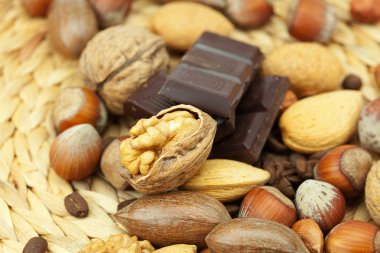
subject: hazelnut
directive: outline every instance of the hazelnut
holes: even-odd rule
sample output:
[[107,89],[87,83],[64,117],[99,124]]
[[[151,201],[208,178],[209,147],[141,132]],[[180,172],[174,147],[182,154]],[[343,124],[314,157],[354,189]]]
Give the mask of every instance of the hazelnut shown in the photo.
[[288,29],[290,34],[295,38],[302,41],[311,41],[328,42],[335,27],[336,23],[335,11],[332,6],[328,4],[325,0],[293,0],[290,7],[288,25]]
[[341,252],[380,252],[380,234],[378,233],[378,229],[375,225],[362,221],[355,220],[351,220],[342,223],[333,228],[327,236],[326,239],[326,245],[325,247],[326,253]]
[[120,159],[120,142],[127,138],[116,138],[106,147],[103,153],[101,158],[100,167],[107,180],[117,189],[124,190],[129,186],[128,182],[125,178],[120,176],[119,171],[122,166]]
[[369,153],[356,145],[344,145],[335,148],[326,154],[319,162],[316,166],[314,172],[314,179],[327,182],[335,186],[343,193],[346,198],[351,198],[360,196],[364,190],[366,177],[372,165],[372,159]]
[[212,145],[216,130],[216,123],[211,116],[192,106],[188,105],[177,105],[169,108],[148,119],[141,119],[130,130],[130,137],[122,142],[120,146],[121,161],[123,168],[120,172],[123,177],[126,177],[131,186],[140,192],[149,193],[156,193],[169,191],[183,184],[197,173],[202,165],[206,160],[211,150]]
[[368,23],[374,23],[380,20],[380,0],[351,0],[350,7],[351,17],[352,15],[353,19],[359,22]]
[[358,126],[358,130],[360,142],[363,147],[374,152],[380,153],[380,98],[379,98],[365,105],[361,112],[359,121]]
[[151,33],[147,30],[141,27],[127,26],[129,27],[119,25],[109,28],[98,33],[91,40],[81,55],[79,64],[80,70],[91,90],[95,90],[101,96],[107,107],[111,112],[117,115],[124,115],[124,104],[129,96],[134,92],[151,77],[160,70],[166,68],[169,62],[169,58],[163,39]]
[[342,87],[343,89],[360,90],[362,86],[362,80],[357,75],[351,74],[346,76],[342,83]]
[[304,243],[311,253],[323,253],[324,247],[324,237],[322,232],[320,228],[316,222],[311,219],[302,219],[298,221],[291,228],[300,236]]
[[87,43],[98,31],[98,27],[95,14],[90,4],[87,0],[54,0],[49,11],[48,20],[48,32],[51,43],[56,50],[67,57],[74,58],[78,58]]
[[269,220],[280,223],[286,226],[290,227],[294,224],[297,219],[297,214],[293,202],[284,195],[277,189],[273,187],[269,186],[264,186],[252,189],[244,198],[240,208],[239,217],[245,217],[256,218],[260,219]]
[[53,110],[53,116],[54,124],[58,132],[62,132],[67,129],[75,125],[87,123],[92,125],[100,131],[105,127],[107,119],[107,112],[101,100],[97,96],[94,92],[87,88],[68,88],[62,91],[61,91],[56,100]]
[[345,213],[345,205],[346,203],[343,195],[338,188],[328,183],[309,179],[302,183],[297,190],[295,199],[297,212],[300,219],[312,219],[320,226],[321,230],[325,233],[329,232],[332,228],[343,220]]
[[60,177],[66,180],[80,180],[85,178],[92,174],[98,164],[101,153],[101,139],[95,128],[89,124],[80,124],[70,128],[61,133],[53,142],[50,149],[50,162],[52,167]]
[[292,91],[290,90],[289,89],[286,93],[283,101],[280,108],[280,114],[282,114],[286,110],[292,105],[296,102],[298,101],[297,95]]
[[94,7],[99,19],[99,24],[101,28],[108,28],[106,27],[117,25],[122,23],[131,7],[133,0],[89,0]]
[[21,1],[24,8],[29,15],[33,17],[43,17],[46,15],[52,0],[23,0]]
[[379,199],[380,193],[380,162],[376,162],[372,167],[369,173],[368,172],[365,188],[365,201],[366,205],[369,215],[376,224],[380,225],[380,208],[379,210],[380,202],[380,197]]
[[263,25],[269,21],[273,14],[273,8],[271,4],[268,0],[227,0],[227,5],[225,10],[227,14],[236,24],[246,28],[250,28],[257,27]]

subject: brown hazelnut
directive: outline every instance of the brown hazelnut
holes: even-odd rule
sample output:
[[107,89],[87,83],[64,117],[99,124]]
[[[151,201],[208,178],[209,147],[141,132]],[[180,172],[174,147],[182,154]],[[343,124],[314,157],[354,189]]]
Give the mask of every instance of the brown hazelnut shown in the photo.
[[141,27],[127,26],[120,26],[111,27],[100,32],[90,41],[81,55],[79,64],[80,70],[91,90],[95,90],[101,96],[107,107],[111,112],[117,115],[124,115],[124,104],[129,96],[134,92],[151,77],[160,70],[166,68],[169,61],[169,57],[163,39],[151,33],[147,30]]
[[58,132],[62,132],[67,129],[75,125],[87,123],[92,125],[100,131],[105,127],[107,120],[107,112],[104,105],[94,92],[87,88],[79,88],[69,88],[61,91],[56,100],[53,110],[53,116],[54,124]]
[[314,172],[314,178],[331,184],[337,187],[343,193],[346,198],[351,198],[360,196],[363,192],[365,185],[366,177],[372,165],[372,160],[371,156],[368,152],[356,145],[344,145],[335,148],[326,154],[319,162],[316,166]]
[[108,28],[106,27],[117,25],[122,23],[131,7],[133,0],[89,0],[94,7],[99,19],[99,24],[101,28]]
[[325,247],[326,253],[341,252],[380,252],[380,234],[378,233],[378,229],[375,225],[362,221],[355,220],[351,220],[342,223],[333,228],[327,236],[326,239],[326,245]]
[[269,21],[273,14],[273,8],[271,4],[268,0],[227,0],[226,12],[229,17],[237,24],[243,27],[248,28],[257,27],[263,25]]
[[21,1],[23,6],[26,11],[30,16],[35,17],[39,16],[42,17],[46,15],[52,0],[23,0]]
[[380,153],[380,133],[379,129],[380,123],[380,98],[378,98],[365,105],[361,112],[359,121],[358,126],[358,132],[361,146],[373,152]]
[[131,186],[137,190],[144,193],[155,193],[166,192],[175,188],[183,184],[197,173],[202,165],[206,160],[211,150],[212,145],[216,130],[216,123],[209,115],[198,109],[189,105],[177,105],[169,108],[148,119],[141,119],[129,130],[130,137],[122,142],[120,146],[121,161],[123,168],[120,172],[123,177],[127,178]]
[[273,187],[267,186],[264,186],[252,189],[244,198],[240,208],[239,217],[245,217],[256,218],[260,219],[269,220],[280,223],[286,226],[290,227],[294,224],[297,219],[297,214],[293,202],[284,195],[277,189]]
[[320,226],[321,230],[325,233],[329,232],[332,228],[343,220],[345,213],[345,205],[346,203],[343,195],[338,188],[328,183],[309,179],[302,183],[297,190],[295,200],[298,217],[302,219],[312,219]]
[[56,137],[50,148],[50,162],[52,167],[59,176],[66,180],[80,180],[85,178],[92,174],[98,164],[101,154],[101,139],[95,128],[89,124],[81,124],[72,127],[66,130]]
[[376,65],[374,72],[374,75],[376,83],[379,89],[380,89],[380,64]]
[[87,0],[54,0],[49,11],[48,20],[48,31],[50,40],[53,46],[57,51],[70,58],[78,58],[87,43],[98,31],[98,27],[95,14],[90,4]]
[[290,34],[295,38],[302,41],[313,41],[326,42],[329,40],[332,33],[335,28],[336,22],[335,12],[332,6],[328,4],[325,0],[293,0],[290,9],[289,13],[288,28]]
[[286,93],[283,101],[280,108],[280,114],[281,114],[292,105],[299,100],[298,99],[297,95],[293,92],[294,91],[288,90]]
[[107,180],[117,189],[124,190],[129,186],[128,182],[125,178],[120,176],[119,171],[121,167],[120,156],[120,144],[122,140],[127,138],[122,139],[116,138],[107,146],[103,153],[101,158],[100,167]]
[[316,222],[311,219],[302,219],[298,221],[292,226],[292,228],[301,238],[311,253],[323,253],[324,247],[324,237],[322,232],[320,228]]
[[353,19],[359,22],[368,23],[374,23],[380,20],[380,0],[351,0],[350,7],[351,17],[352,15]]

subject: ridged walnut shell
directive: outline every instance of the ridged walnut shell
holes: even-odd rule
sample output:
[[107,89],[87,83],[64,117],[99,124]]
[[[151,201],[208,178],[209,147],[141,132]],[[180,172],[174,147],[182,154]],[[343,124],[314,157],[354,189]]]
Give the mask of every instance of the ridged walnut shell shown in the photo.
[[115,217],[127,230],[129,234],[135,235],[141,239],[148,240],[156,246],[161,247],[176,244],[185,244],[196,245],[201,248],[205,248],[205,238],[212,229],[218,224],[231,219],[230,215],[222,203],[211,197],[200,192],[173,192],[164,194],[148,195],[138,199],[116,213]]
[[270,221],[253,218],[239,218],[219,224],[206,236],[206,242],[208,247],[212,253],[228,253],[237,252],[241,253],[262,252],[280,252],[285,253],[289,252],[308,253],[308,250],[299,236],[294,231],[287,227],[278,223]]
[[168,113],[182,110],[187,111],[195,115],[200,121],[199,127],[192,134],[176,143],[159,155],[159,156],[152,165],[147,175],[143,175],[139,174],[135,175],[130,174],[124,167],[120,171],[121,176],[126,178],[131,186],[138,191],[144,193],[161,193],[169,191],[181,185],[198,173],[200,168],[206,160],[211,150],[216,130],[216,123],[214,119],[206,113],[195,107],[188,105],[177,105],[164,110],[158,113],[156,117],[160,118]]

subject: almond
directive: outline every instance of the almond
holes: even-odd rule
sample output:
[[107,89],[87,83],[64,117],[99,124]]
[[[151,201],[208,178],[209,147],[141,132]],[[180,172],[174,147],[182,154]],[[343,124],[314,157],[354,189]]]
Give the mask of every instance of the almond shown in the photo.
[[226,159],[212,159],[206,161],[195,176],[186,182],[181,188],[187,190],[200,192],[211,196],[223,202],[233,201],[241,198],[254,187],[264,185],[269,180],[270,176],[268,172],[245,163]]
[[284,143],[291,149],[295,151],[307,154],[329,149],[347,142],[355,131],[360,115],[361,108],[363,103],[361,93],[357,91],[345,90],[340,90],[321,94],[311,97],[303,99],[295,103],[287,110],[284,113],[280,119],[280,126]]

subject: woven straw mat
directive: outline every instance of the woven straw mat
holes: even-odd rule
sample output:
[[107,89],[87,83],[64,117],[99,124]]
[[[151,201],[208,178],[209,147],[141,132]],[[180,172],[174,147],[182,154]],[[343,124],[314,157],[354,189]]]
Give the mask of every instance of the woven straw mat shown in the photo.
[[[64,253],[76,252],[93,238],[106,238],[110,235],[126,231],[114,222],[112,216],[116,211],[118,202],[124,200],[140,196],[136,191],[116,191],[99,173],[86,180],[69,183],[58,177],[49,165],[49,148],[55,134],[51,118],[52,106],[57,95],[63,88],[84,85],[78,70],[78,61],[67,59],[54,51],[47,39],[47,20],[27,17],[18,0],[0,0],[0,252],[21,252],[28,239],[40,235],[48,241],[50,252]],[[337,28],[330,44],[326,45],[332,53],[338,57],[347,73],[353,73],[361,77],[363,84],[362,92],[368,101],[380,96],[373,78],[373,68],[380,60],[380,24],[371,26],[359,24],[350,24],[349,0],[329,0],[335,7],[339,19]],[[231,36],[235,39],[258,45],[265,54],[282,44],[294,40],[287,34],[286,19],[289,0],[273,0],[276,14],[268,25],[258,30],[242,31],[237,29]],[[150,16],[160,7],[151,0],[135,0],[131,14],[127,19],[126,24],[148,26]],[[78,219],[69,215],[65,209],[63,202],[64,197],[75,190],[79,191],[89,203],[90,213],[87,218]],[[105,136],[125,135],[128,131],[127,120],[121,119],[106,129]],[[362,203],[348,210],[346,218],[370,221],[365,205]]]

